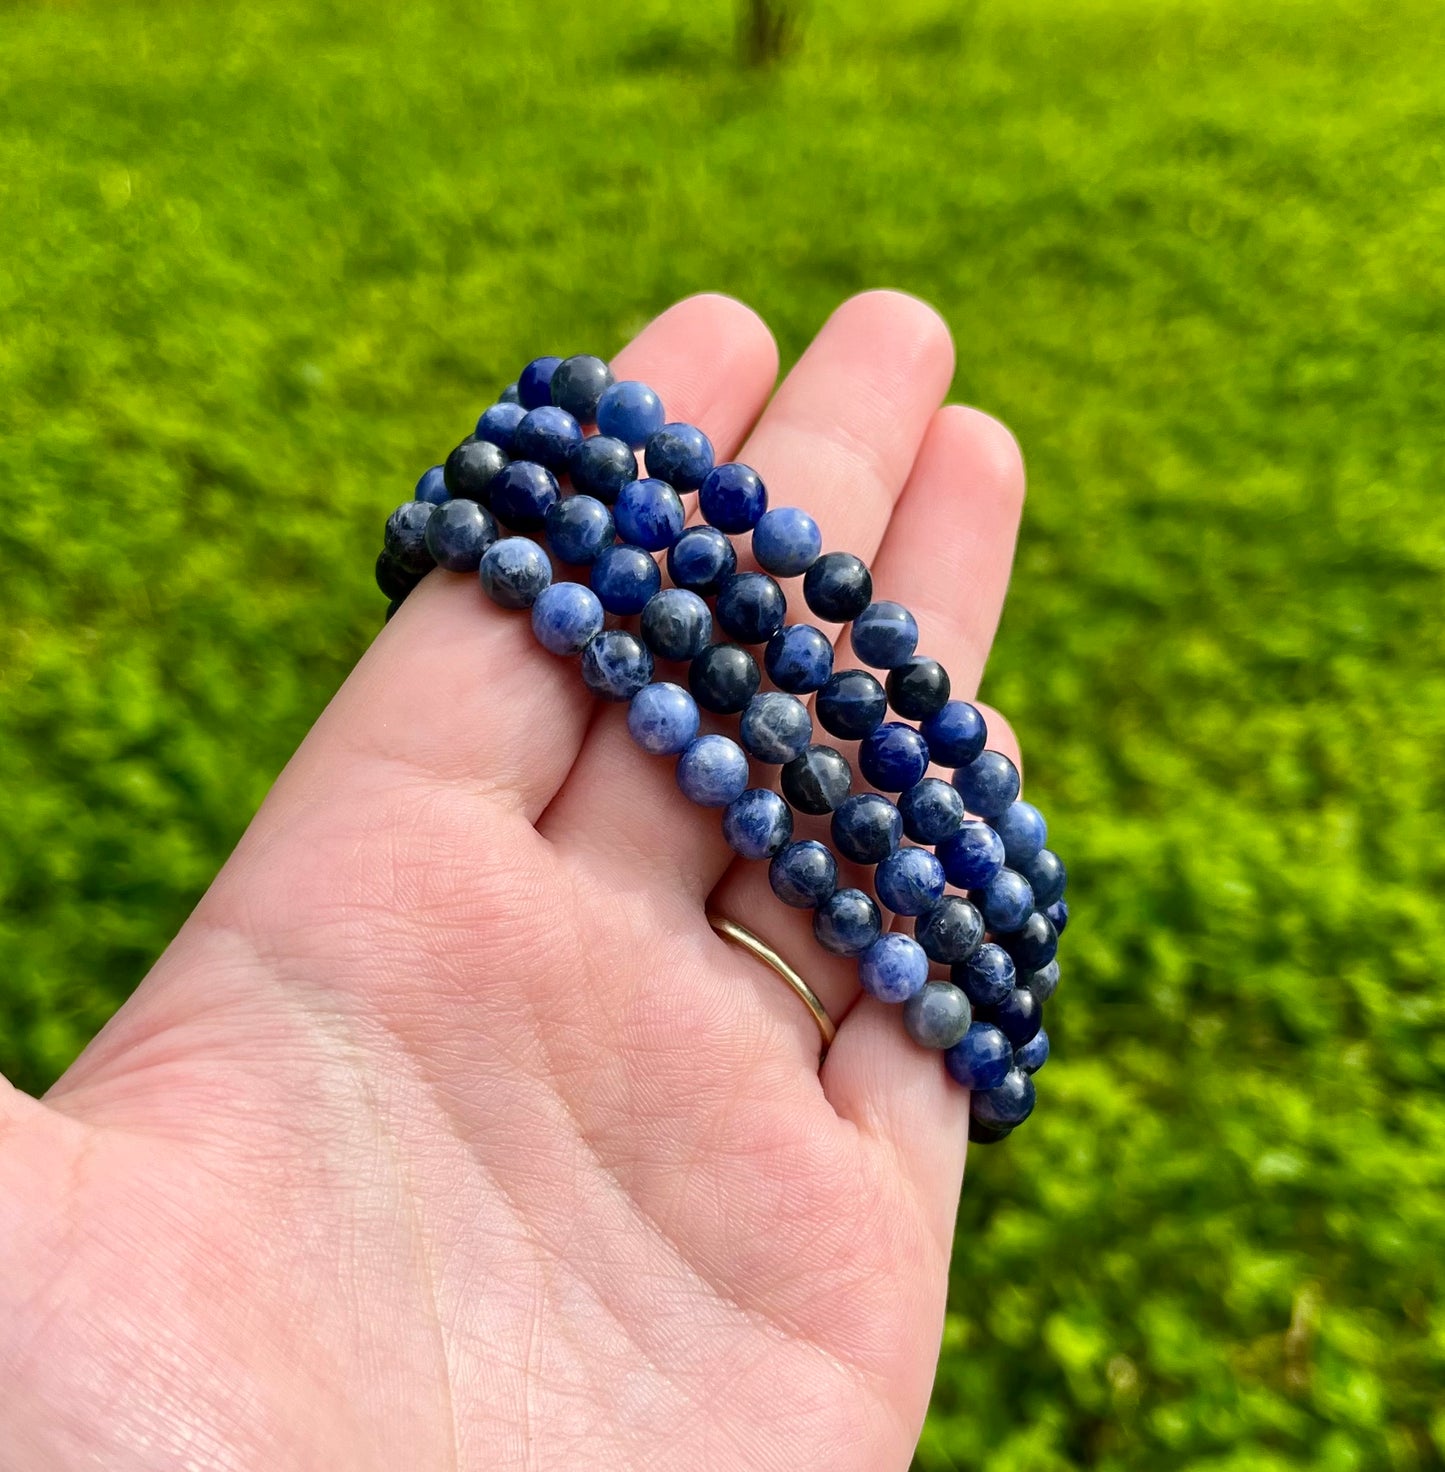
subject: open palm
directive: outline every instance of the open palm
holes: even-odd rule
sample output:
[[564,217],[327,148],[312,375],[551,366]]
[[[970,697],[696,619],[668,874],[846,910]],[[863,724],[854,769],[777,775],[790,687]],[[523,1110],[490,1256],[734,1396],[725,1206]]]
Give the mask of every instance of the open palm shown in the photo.
[[[385,629],[296,754],[215,884],[136,994],[42,1103],[8,1090],[0,1104],[0,1432],[6,1469],[695,1469],[904,1469],[933,1381],[966,1133],[968,1097],[904,1034],[897,1011],[858,997],[854,967],[819,950],[803,914],[771,898],[764,867],[732,861],[714,813],[692,808],[675,789],[671,765],[631,746],[622,707],[595,707],[571,665],[537,648],[526,619],[486,603],[472,578],[433,573]],[[782,502],[809,508],[833,547],[868,558],[879,595],[907,601],[960,695],[975,689],[1002,602],[1023,490],[1013,439],[982,413],[939,406],[953,373],[952,347],[939,318],[911,298],[875,292],[840,308],[772,400],[777,353],[762,322],[731,300],[701,296],[671,309],[616,358],[617,371],[656,386],[671,416],[701,424],[719,452],[754,464]],[[841,1029],[820,1073],[815,1023],[779,978],[713,935],[705,905],[759,932],[807,975]]]

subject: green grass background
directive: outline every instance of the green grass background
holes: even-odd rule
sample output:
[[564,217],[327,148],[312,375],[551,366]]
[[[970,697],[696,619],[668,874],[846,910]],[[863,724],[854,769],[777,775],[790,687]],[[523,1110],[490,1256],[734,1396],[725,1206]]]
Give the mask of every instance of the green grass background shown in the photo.
[[947,314],[961,344],[956,394],[1007,418],[1026,447],[1032,488],[1013,592],[984,693],[1013,717],[1072,876],[1073,926],[1039,1115],[1003,1148],[975,1152],[963,1201],[946,1345],[919,1468],[1425,1469],[1445,1466],[1445,1016],[1441,941],[1445,388],[1445,18],[1435,0],[817,1],[800,55],[770,74],[737,66],[728,4],[166,3],[0,3],[0,1061],[17,1083],[44,1088],[130,989],[192,905],[294,745],[379,625],[370,569],[382,517],[526,358],[541,350],[614,349],[655,310],[700,287],[736,292],[766,314],[791,359],[843,295],[879,283],[920,292]]

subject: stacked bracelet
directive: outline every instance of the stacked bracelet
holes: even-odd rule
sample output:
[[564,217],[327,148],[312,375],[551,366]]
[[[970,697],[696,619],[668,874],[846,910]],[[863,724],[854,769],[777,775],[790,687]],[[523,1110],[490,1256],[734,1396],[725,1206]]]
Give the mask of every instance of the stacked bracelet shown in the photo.
[[[848,552],[824,552],[818,524],[801,508],[770,508],[763,479],[742,463],[718,464],[702,430],[666,420],[661,400],[643,383],[616,380],[600,358],[536,358],[388,521],[376,579],[395,609],[431,567],[477,574],[486,594],[501,607],[529,610],[536,639],[555,655],[579,657],[583,681],[597,697],[628,702],[628,731],[645,752],[676,757],[676,783],[692,802],[722,809],[722,833],[740,857],[769,861],[770,887],[785,904],[813,910],[813,933],[825,951],[856,958],[863,990],[900,1006],[906,1030],[919,1045],[942,1051],[950,1076],[972,1091],[970,1138],[986,1142],[1002,1139],[1034,1109],[1034,1075],[1049,1057],[1042,1010],[1058,986],[1057,943],[1067,921],[1064,864],[1047,848],[1044,816],[1019,796],[1019,773],[1007,756],[987,748],[987,723],[973,704],[952,698],[948,673],[938,661],[917,655],[918,625],[904,605],[874,599],[870,569]],[[788,601],[778,579],[800,578],[806,608],[823,623],[848,624],[852,652],[867,669],[834,670],[834,642],[814,623],[786,623]],[[838,885],[838,857],[873,868],[873,893]],[[832,844],[793,837],[795,812],[829,819]],[[837,746],[815,741],[814,719],[832,739],[857,745],[856,766],[867,787],[855,789],[854,766]],[[739,716],[735,737],[701,730],[702,713]],[[750,785],[750,760],[779,767],[779,789]],[[732,538],[747,532],[759,571],[740,571]],[[686,665],[686,685],[654,679],[656,658]],[[913,935],[885,929],[881,907],[914,920]],[[682,496],[696,492],[703,524],[687,527]],[[587,581],[554,580],[553,563],[587,569]],[[926,775],[931,764],[954,768],[951,782]],[[949,981],[929,979],[932,964],[949,967]],[[663,553],[671,586],[664,587],[657,554]]]

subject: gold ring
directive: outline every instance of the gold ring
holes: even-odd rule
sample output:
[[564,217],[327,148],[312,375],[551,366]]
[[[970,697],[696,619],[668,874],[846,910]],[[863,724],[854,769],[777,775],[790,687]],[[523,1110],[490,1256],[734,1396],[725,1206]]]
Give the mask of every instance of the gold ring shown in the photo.
[[836,1028],[818,996],[801,976],[773,949],[742,926],[720,916],[708,915],[709,924],[717,934],[743,948],[774,971],[792,988],[804,1003],[818,1026],[822,1039],[822,1057],[836,1036]]

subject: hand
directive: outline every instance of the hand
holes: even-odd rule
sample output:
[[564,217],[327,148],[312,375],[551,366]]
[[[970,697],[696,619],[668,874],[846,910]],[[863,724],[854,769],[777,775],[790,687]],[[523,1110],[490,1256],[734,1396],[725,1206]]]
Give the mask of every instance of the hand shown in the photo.
[[[672,765],[630,745],[623,707],[595,707],[574,668],[534,644],[527,618],[487,604],[472,578],[432,573],[379,636],[305,741],[207,895],[135,995],[42,1103],[7,1089],[0,1101],[0,1425],[7,1469],[569,1469],[817,1469],[876,1472],[907,1467],[932,1387],[966,1137],[967,1097],[904,1033],[896,1010],[858,997],[854,964],[822,953],[808,919],[770,896],[764,866],[732,861],[714,812],[691,807],[674,788]],[[732,300],[696,297],[660,316],[616,359],[617,374],[651,382],[672,416],[702,424],[722,458],[755,464],[779,503],[808,507],[832,547],[869,559],[878,595],[907,602],[962,696],[975,689],[1001,608],[1022,497],[1022,463],[1008,431],[975,410],[939,407],[954,366],[941,321],[914,299],[878,292],[850,301],[829,321],[771,403],[777,352],[763,323]],[[820,1074],[815,1022],[778,977],[709,930],[705,903],[763,935],[809,979],[841,1027]]]

